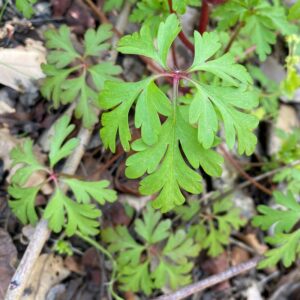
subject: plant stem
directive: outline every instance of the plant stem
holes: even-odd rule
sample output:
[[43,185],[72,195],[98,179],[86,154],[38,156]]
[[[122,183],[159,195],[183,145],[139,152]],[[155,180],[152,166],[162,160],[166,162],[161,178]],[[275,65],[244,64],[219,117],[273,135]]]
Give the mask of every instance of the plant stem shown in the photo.
[[208,25],[210,12],[210,8],[208,3],[207,0],[203,0],[202,3],[200,18],[199,25],[199,31],[201,34],[202,35],[206,30]]
[[230,49],[233,43],[237,37],[244,24],[241,22],[239,22],[230,38],[230,39],[224,50],[224,53],[227,53]]
[[224,281],[234,277],[240,274],[250,270],[256,267],[261,257],[256,257],[246,262],[230,268],[228,270],[218,274],[210,276],[209,277],[198,282],[187,286],[173,293],[166,295],[161,296],[151,300],[180,300],[204,290]]

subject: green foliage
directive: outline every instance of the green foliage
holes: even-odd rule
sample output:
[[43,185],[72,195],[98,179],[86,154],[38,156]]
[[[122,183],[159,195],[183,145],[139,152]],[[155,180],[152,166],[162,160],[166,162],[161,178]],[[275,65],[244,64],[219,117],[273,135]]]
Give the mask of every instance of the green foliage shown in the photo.
[[[154,42],[149,26],[144,25],[140,32],[122,38],[118,45],[118,49],[121,53],[142,55],[152,59],[166,70],[166,74],[155,75],[135,83],[119,83],[107,81],[100,96],[100,106],[108,111],[102,114],[102,121],[103,127],[100,131],[101,138],[105,146],[115,152],[116,147],[116,138],[118,134],[122,145],[127,152],[132,148],[136,153],[129,158],[126,163],[126,175],[130,178],[137,178],[149,174],[141,182],[140,190],[142,194],[148,195],[158,193],[157,197],[153,202],[154,207],[159,208],[164,212],[168,211],[174,207],[183,203],[185,199],[181,190],[194,194],[200,193],[202,189],[200,174],[194,170],[201,166],[208,175],[219,176],[222,170],[221,165],[223,160],[219,154],[210,149],[218,144],[219,139],[217,135],[220,128],[220,121],[224,123],[226,141],[229,147],[233,148],[236,138],[238,142],[238,150],[240,154],[251,154],[254,150],[256,143],[256,137],[252,132],[258,123],[257,118],[248,112],[257,105],[257,96],[249,86],[252,82],[251,78],[244,67],[235,63],[231,54],[226,54],[216,58],[212,58],[221,47],[217,34],[211,33],[206,33],[202,36],[195,31],[195,55],[193,64],[183,75],[171,70],[167,64],[167,57],[171,46],[181,29],[178,18],[172,13],[159,27],[156,42]],[[175,92],[171,101],[155,83],[156,79],[164,76],[175,77],[179,74],[179,79],[187,79],[196,89],[195,95],[190,97],[190,102],[181,103]],[[208,85],[191,79],[187,76],[196,72],[207,72],[219,79],[218,84]],[[134,124],[136,128],[141,128],[141,139],[137,140],[130,145],[131,139],[128,116],[135,103]]]
[[193,265],[190,259],[198,255],[199,251],[199,247],[195,245],[192,239],[187,237],[186,233],[182,230],[178,230],[174,233],[171,232],[171,220],[167,219],[161,221],[161,214],[154,211],[149,204],[143,215],[143,219],[136,219],[134,229],[139,238],[136,241],[125,226],[119,226],[115,228],[106,228],[102,233],[103,240],[109,244],[108,250],[117,256],[118,272],[119,274],[118,279],[122,286],[122,290],[136,292],[142,290],[146,295],[150,295],[154,288],[159,288],[168,287],[175,289],[190,282],[191,280],[190,272]]
[[45,33],[46,45],[50,51],[47,57],[47,63],[42,66],[43,70],[47,77],[44,81],[41,91],[46,98],[53,100],[54,108],[58,108],[60,104],[66,104],[76,101],[77,105],[75,111],[75,117],[83,119],[83,123],[85,127],[90,128],[97,122],[97,116],[96,112],[99,108],[97,97],[97,93],[102,89],[103,85],[106,80],[116,80],[114,76],[121,72],[121,68],[112,64],[111,62],[106,62],[93,64],[91,63],[95,57],[99,57],[110,48],[110,44],[106,42],[112,35],[111,26],[106,24],[100,26],[97,30],[91,29],[87,30],[84,36],[82,51],[78,51],[71,39],[71,34],[70,30],[66,25],[62,25],[58,30],[49,30]]
[[[149,26],[151,33],[156,34],[159,27],[160,23],[166,19],[170,13],[170,9],[169,5],[168,0],[141,0],[136,2],[137,3],[133,10],[133,11],[129,18],[131,22],[139,23],[144,25]],[[172,0],[172,9],[178,14],[184,14],[188,6],[200,6],[200,1],[194,0]]]
[[29,19],[33,16],[35,12],[33,8],[33,5],[38,1],[36,0],[16,0],[16,8],[23,14],[25,18]]
[[188,206],[184,206],[176,208],[176,213],[185,221],[189,221],[192,219],[200,222],[190,226],[189,235],[192,236],[202,249],[207,250],[209,255],[213,257],[217,256],[223,252],[224,252],[224,246],[229,244],[231,232],[239,229],[245,224],[245,220],[240,217],[240,210],[234,207],[233,203],[227,198],[225,198],[216,202],[212,205],[212,210],[206,213],[203,213],[198,200],[192,200],[188,202]]
[[260,60],[266,60],[267,55],[271,53],[271,45],[275,44],[276,40],[276,31],[278,30],[284,35],[293,33],[295,31],[295,27],[288,22],[285,10],[281,5],[270,4],[268,0],[247,0],[245,1],[233,0],[228,2],[224,5],[220,5],[214,15],[219,19],[218,28],[222,30],[227,29],[239,23],[244,24],[240,34],[250,37],[253,44],[256,45],[256,51],[259,56]]
[[265,253],[266,258],[258,266],[262,268],[273,266],[281,260],[285,267],[289,267],[295,260],[299,252],[300,230],[294,230],[294,226],[299,222],[300,206],[291,193],[289,192],[285,195],[279,192],[274,192],[275,202],[283,209],[273,208],[263,205],[258,206],[258,210],[260,214],[253,219],[253,224],[264,230],[270,229],[271,225],[274,231],[273,237],[267,237],[265,241],[276,248],[268,251]]
[[[73,131],[74,125],[70,124],[70,117],[65,115],[55,123],[53,136],[51,136],[49,158],[49,167],[41,163],[37,160],[33,151],[33,144],[31,140],[27,139],[23,144],[12,150],[11,157],[13,164],[19,166],[12,178],[12,183],[8,190],[11,197],[9,204],[12,210],[15,214],[24,224],[28,223],[35,224],[38,219],[38,214],[35,205],[35,201],[37,196],[44,184],[52,180],[55,182],[55,190],[43,212],[42,217],[49,221],[49,228],[55,232],[60,232],[64,227],[68,236],[73,235],[77,230],[86,235],[94,235],[98,233],[100,211],[95,205],[91,203],[93,199],[102,204],[116,200],[116,193],[108,189],[109,181],[87,182],[71,178],[64,174],[59,174],[55,173],[54,169],[58,162],[70,155],[78,145],[78,139],[72,138],[66,141],[67,136]],[[26,186],[31,176],[37,172],[44,173],[48,178],[40,184],[31,187]],[[75,200],[65,195],[61,188],[61,184],[66,184],[72,190]]]
[[289,20],[299,20],[300,18],[300,2],[299,0],[297,1],[290,7],[288,17]]
[[259,87],[255,87],[256,92],[259,96],[260,107],[258,109],[256,113],[260,118],[265,119],[270,119],[277,117],[279,105],[279,101],[280,89],[277,83],[269,78],[263,73],[261,69],[255,66],[248,64],[247,68],[252,77],[259,85]]
[[[275,154],[272,160],[278,164],[280,163],[289,164],[299,160],[300,154],[300,129],[295,129],[292,133],[288,134],[282,131],[277,130],[277,134],[278,134],[282,141],[281,147],[279,151]],[[300,170],[299,163],[291,167],[278,171],[273,178],[273,182],[285,182],[287,185],[287,190],[292,192],[296,197],[300,191]]]
[[69,242],[62,240],[58,240],[55,245],[55,251],[62,255],[72,256],[74,253],[71,244]]
[[298,48],[300,44],[300,39],[299,35],[294,34],[289,36],[288,35],[287,39],[289,50],[289,55],[285,58],[286,64],[287,74],[285,79],[282,81],[281,86],[283,92],[289,99],[293,99],[296,90],[300,88],[300,76],[298,71],[298,67],[297,67],[300,61],[300,53],[298,53]]

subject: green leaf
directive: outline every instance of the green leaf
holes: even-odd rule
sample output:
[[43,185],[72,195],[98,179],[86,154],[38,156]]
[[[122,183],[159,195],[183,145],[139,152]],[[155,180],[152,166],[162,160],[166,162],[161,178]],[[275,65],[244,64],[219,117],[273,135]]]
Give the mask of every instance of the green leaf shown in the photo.
[[66,229],[67,236],[71,236],[78,230],[84,235],[96,235],[99,231],[97,228],[99,227],[99,223],[97,219],[102,213],[93,205],[89,204],[79,204],[68,198],[58,187],[50,200],[44,212],[44,218],[48,220],[50,229],[57,233],[61,231],[65,225]]
[[121,39],[118,44],[118,51],[125,54],[131,54],[142,55],[150,58],[154,60],[167,70],[167,56],[170,48],[173,42],[181,30],[181,28],[178,19],[175,14],[172,14],[167,17],[166,21],[160,23],[157,35],[157,48],[154,46],[153,39],[149,25],[144,25],[141,29],[140,33],[135,33],[126,36]]
[[122,71],[121,67],[115,65],[111,62],[102,62],[104,63],[94,65],[89,68],[88,71],[91,75],[94,84],[98,90],[102,90],[104,86],[104,82],[108,80],[112,81],[116,81],[117,79],[113,76],[119,75]]
[[202,248],[208,250],[208,254],[213,257],[217,256],[223,252],[224,252],[224,246],[228,245],[230,240],[230,235],[233,230],[237,230],[241,227],[245,225],[245,220],[240,217],[240,210],[234,207],[232,202],[227,197],[221,200],[214,203],[210,219],[201,219],[200,223],[195,225],[191,230],[191,236],[194,236],[199,243]]
[[68,78],[68,77],[72,72],[76,70],[76,68],[62,69],[58,69],[54,66],[49,64],[42,64],[42,69],[46,76],[41,87],[41,92],[44,97],[48,99],[52,99],[54,108],[58,108],[60,104],[62,97],[63,90],[62,87],[65,82]]
[[197,84],[196,86],[198,91],[190,106],[190,122],[193,123],[198,121],[198,140],[206,149],[213,145],[214,139],[218,128],[217,119],[217,115],[220,115],[224,123],[226,142],[230,148],[234,147],[236,135],[238,140],[238,150],[239,154],[245,153],[249,155],[254,151],[257,141],[256,136],[252,133],[253,129],[257,127],[258,123],[258,119],[254,115],[250,115],[244,112],[240,111],[241,109],[248,110],[257,106],[258,102],[257,95],[253,92],[244,91],[240,89],[236,89],[228,87],[224,87],[210,86],[202,84]]
[[104,3],[104,4],[103,8],[104,12],[109,12],[113,10],[113,9],[117,9],[118,10],[122,7],[124,0],[106,0]]
[[137,243],[132,237],[129,233],[126,227],[122,226],[118,226],[115,228],[109,227],[104,229],[102,232],[102,237],[105,242],[110,244],[107,250],[112,253],[119,253],[117,261],[120,266],[129,265],[129,264],[134,265],[138,265],[140,262],[141,255],[145,248],[144,246]]
[[32,174],[33,173],[40,170],[45,170],[45,167],[41,164],[39,162],[33,152],[33,140],[27,139],[22,143],[24,144],[19,145],[12,150],[10,154],[12,161],[13,166],[20,164],[22,165],[18,169],[12,177],[12,183],[15,183],[19,185],[24,185]]
[[23,14],[25,18],[29,19],[33,16],[35,12],[33,8],[33,5],[38,1],[36,0],[16,0],[16,8]]
[[20,219],[23,224],[29,223],[33,225],[37,222],[38,218],[35,208],[36,197],[40,188],[39,186],[37,187],[21,188],[14,185],[8,186],[8,192],[14,200],[9,200],[9,205],[15,215]]
[[191,165],[196,169],[200,165],[210,174],[215,176],[221,172],[220,164],[222,163],[222,158],[216,153],[210,150],[206,150],[197,142],[196,135],[196,129],[193,128],[185,121],[181,112],[177,108],[176,119],[176,123],[174,117],[169,117],[162,127],[157,144],[149,147],[142,140],[138,140],[133,143],[133,150],[138,152],[127,159],[126,164],[126,176],[133,178],[141,177],[146,171],[149,175],[141,181],[140,190],[142,194],[148,195],[159,192],[158,196],[153,202],[154,207],[159,208],[165,212],[184,202],[184,197],[180,189],[196,194],[201,192],[201,176],[187,165],[180,150],[181,144],[183,151]]
[[109,43],[102,43],[106,40],[107,40],[112,37],[113,34],[112,29],[112,25],[108,24],[104,24],[100,26],[99,26],[97,30],[91,29],[91,28],[86,31],[84,35],[84,55],[85,57],[90,56],[96,56],[100,55],[101,52],[109,49]]
[[299,251],[300,230],[298,230],[291,232],[295,227],[299,220],[300,210],[300,206],[293,196],[290,192],[285,195],[279,192],[274,192],[275,202],[283,207],[284,209],[275,209],[262,205],[258,207],[258,211],[263,215],[254,216],[253,223],[254,225],[260,227],[264,230],[270,229],[271,225],[274,229],[274,236],[265,238],[265,241],[277,248],[269,250],[265,254],[265,259],[259,263],[259,267],[262,268],[273,266],[282,260],[285,267],[289,267],[294,262]]
[[233,56],[229,53],[226,54],[216,59],[208,60],[210,58],[220,49],[221,45],[218,35],[215,33],[204,33],[202,37],[199,32],[195,31],[194,33],[195,45],[195,53],[194,60],[192,65],[189,69],[190,72],[197,71],[204,71],[209,72],[234,85],[238,86],[242,83],[251,83],[252,81],[251,77],[248,73],[245,67],[236,63]]
[[44,72],[47,76],[41,88],[42,93],[48,100],[53,99],[55,109],[61,104],[76,102],[75,114],[76,118],[82,118],[84,127],[90,128],[98,121],[97,110],[99,109],[97,100],[99,91],[103,88],[105,80],[117,80],[114,76],[121,73],[121,68],[112,64],[111,62],[105,62],[97,64],[91,64],[91,60],[93,56],[101,57],[103,51],[107,51],[110,47],[110,43],[105,43],[112,35],[111,25],[103,24],[97,30],[91,29],[87,30],[84,36],[84,46],[82,50],[75,49],[71,37],[71,30],[65,25],[61,26],[58,30],[50,30],[45,33],[46,42],[46,46],[51,49],[47,57],[47,63],[42,66]]
[[121,273],[120,282],[123,284],[122,289],[127,291],[129,290],[135,292],[139,292],[137,291],[142,290],[146,295],[150,295],[152,291],[153,284],[151,278],[149,270],[149,261],[145,261],[145,262],[133,267],[131,266],[127,266],[122,269]]
[[290,7],[288,17],[289,20],[299,20],[300,16],[300,2],[299,0],[297,1]]
[[160,23],[157,36],[157,43],[158,55],[161,63],[164,68],[167,69],[167,56],[170,48],[175,39],[181,30],[181,27],[177,17],[175,14],[170,14],[172,15],[168,16],[165,22]]
[[299,252],[300,230],[296,230],[295,232],[289,234],[279,233],[272,237],[266,237],[266,241],[272,245],[278,246],[274,249],[270,250],[265,253],[265,259],[260,262],[258,267],[261,268],[271,267],[277,264],[281,259],[284,266],[288,268],[296,260],[296,256]]
[[106,188],[109,186],[109,181],[105,180],[93,182],[83,181],[72,178],[64,178],[63,180],[72,190],[78,202],[87,204],[91,202],[91,198],[95,199],[98,202],[102,205],[104,205],[106,201],[110,202],[114,202],[117,198],[116,191]]
[[147,210],[143,215],[143,222],[140,218],[135,221],[135,230],[144,240],[145,241],[150,244],[154,244],[167,238],[169,234],[169,231],[171,226],[171,222],[169,219],[162,221],[161,220],[162,215],[158,212],[155,212],[152,207],[149,205],[147,206]]
[[75,111],[75,118],[82,118],[83,124],[86,128],[91,128],[96,122],[97,124],[98,118],[96,113],[97,105],[98,105],[97,100],[98,96],[96,92],[91,88],[87,85],[85,76],[81,76],[76,78],[67,80],[62,86],[64,90],[62,94],[63,103],[67,103],[71,102],[75,99],[77,99],[77,105]]
[[238,22],[245,24],[241,31],[241,35],[249,36],[252,43],[256,46],[256,50],[260,60],[266,60],[267,55],[271,53],[271,47],[276,41],[276,31],[280,31],[283,35],[294,33],[296,29],[294,25],[290,24],[287,20],[285,12],[285,8],[277,4],[271,5],[270,1],[262,0],[250,0],[246,1],[232,0],[221,6],[216,10],[215,15],[221,19],[219,23],[219,28],[224,30],[234,25]]
[[57,30],[51,29],[45,32],[44,34],[46,41],[46,47],[50,49],[57,49],[52,51],[51,51],[47,58],[48,63],[53,65],[58,68],[62,68],[68,65],[75,59],[80,57],[79,53],[75,49],[72,43],[71,38],[71,32],[68,26],[63,25]]
[[131,107],[136,99],[140,94],[148,85],[153,79],[148,77],[147,79],[134,83],[124,83],[107,81],[101,94],[100,95],[99,101],[101,108],[108,110],[114,108],[111,111],[103,113],[101,119],[103,127],[100,131],[100,135],[105,147],[110,148],[111,152],[115,152],[116,144],[116,137],[118,132],[119,134],[121,143],[125,151],[130,151],[129,141],[131,140],[131,134],[129,129],[128,116]]
[[50,137],[50,150],[49,157],[51,169],[59,161],[63,158],[69,156],[78,145],[80,139],[73,138],[64,143],[65,140],[75,127],[73,124],[69,124],[71,120],[69,116],[65,115],[56,122],[54,126],[54,133],[52,137]]
[[136,219],[134,230],[141,238],[142,245],[136,242],[133,237],[137,234],[131,235],[125,226],[119,226],[115,228],[106,228],[102,233],[103,240],[109,243],[108,251],[117,255],[118,271],[119,274],[118,279],[122,285],[122,290],[135,292],[142,291],[149,296],[154,288],[170,287],[174,289],[190,282],[191,278],[190,272],[193,266],[189,259],[195,257],[199,254],[200,247],[194,243],[192,239],[188,237],[183,230],[179,230],[171,235],[171,224],[170,220],[161,220],[162,217],[160,213],[154,211],[149,203],[143,215],[143,219]]
[[169,116],[171,113],[171,106],[169,101],[165,94],[156,86],[154,82],[151,82],[143,91],[138,98],[136,106],[135,115],[135,128],[141,128],[141,135],[144,143],[150,145],[155,144],[158,140],[158,136],[160,132],[161,128],[161,124],[159,114],[166,116]]
[[188,262],[188,258],[196,257],[199,253],[200,249],[199,245],[194,244],[193,240],[187,237],[185,232],[183,230],[179,230],[174,233],[176,234],[171,234],[162,252],[163,255],[157,268],[153,273],[154,283],[156,288],[161,288],[168,285],[173,289],[183,286],[191,282],[191,277],[190,272],[193,266],[193,263]]
[[279,192],[274,192],[275,202],[280,205],[287,209],[285,210],[274,209],[267,206],[263,205],[258,206],[258,210],[261,215],[254,217],[253,222],[254,225],[263,229],[263,230],[267,230],[273,225],[275,229],[275,233],[289,232],[295,226],[299,219],[300,211],[300,204],[298,203],[290,192],[286,195]]

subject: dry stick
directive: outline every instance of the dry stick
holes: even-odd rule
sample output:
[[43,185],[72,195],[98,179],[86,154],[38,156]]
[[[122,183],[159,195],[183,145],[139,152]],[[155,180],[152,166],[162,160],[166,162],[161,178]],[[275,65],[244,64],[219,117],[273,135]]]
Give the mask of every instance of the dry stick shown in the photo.
[[234,159],[226,150],[223,146],[224,145],[219,145],[220,149],[225,157],[230,163],[240,174],[242,176],[248,181],[250,182],[256,187],[265,193],[271,196],[273,195],[273,192],[269,189],[264,186],[258,182],[245,171],[243,169],[239,164],[239,162]]
[[[218,195],[214,197],[214,193],[205,195],[201,198],[200,197],[200,201],[208,200],[209,199],[212,201],[216,201],[229,195],[235,190],[239,190],[249,186],[253,184],[253,183],[248,180],[245,180],[247,181],[241,183],[234,187],[229,189],[222,192]],[[268,177],[275,175],[276,173],[285,169],[293,167],[300,164],[300,160],[297,160],[287,165],[282,166],[264,173],[256,176],[257,177],[252,177],[256,182],[260,181]]]
[[[16,271],[11,281],[6,294],[5,300],[18,300],[21,298],[27,282],[30,276],[35,263],[41,252],[44,245],[47,241],[51,232],[48,227],[48,222],[42,218],[38,223],[28,246]],[[89,142],[93,130],[89,130],[81,126],[78,136],[80,143],[71,156],[67,160],[62,171],[63,173],[67,173],[73,175],[76,171],[82,158],[86,146]],[[130,5],[126,2],[118,20],[116,27],[119,32],[122,32],[125,28],[130,10]],[[66,192],[66,187],[64,186],[61,188]],[[114,38],[118,40],[118,36]],[[115,60],[116,56],[114,56]]]
[[261,257],[256,257],[246,262],[230,268],[226,271],[209,277],[198,282],[187,286],[173,293],[166,295],[161,296],[151,300],[180,300],[197,293],[213,286],[224,281],[234,277],[242,273],[250,270],[256,267]]

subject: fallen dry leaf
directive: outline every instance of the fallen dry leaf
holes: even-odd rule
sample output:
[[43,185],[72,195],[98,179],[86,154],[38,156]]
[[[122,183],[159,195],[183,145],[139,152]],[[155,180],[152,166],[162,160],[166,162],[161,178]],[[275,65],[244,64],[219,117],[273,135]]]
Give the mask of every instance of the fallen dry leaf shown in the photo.
[[240,247],[236,246],[234,246],[231,252],[231,261],[233,266],[239,265],[239,264],[248,261],[250,257],[249,252],[244,249]]
[[23,92],[29,89],[33,86],[33,81],[37,80],[44,77],[44,75],[41,69],[41,63],[46,61],[45,57],[46,53],[45,49],[40,42],[28,39],[26,42],[27,43],[25,47],[21,46],[13,49],[0,48],[0,83],[4,85],[8,86],[18,91]]
[[45,299],[48,292],[53,286],[59,283],[67,277],[71,273],[64,265],[63,259],[59,256],[55,256],[52,254],[42,254],[38,259],[34,267],[29,281],[26,286],[24,293],[21,299],[24,300],[41,300]]
[[0,228],[0,300],[4,299],[4,298],[7,288],[14,273],[15,268],[14,267],[17,261],[17,251],[15,247],[9,234],[4,229]]

